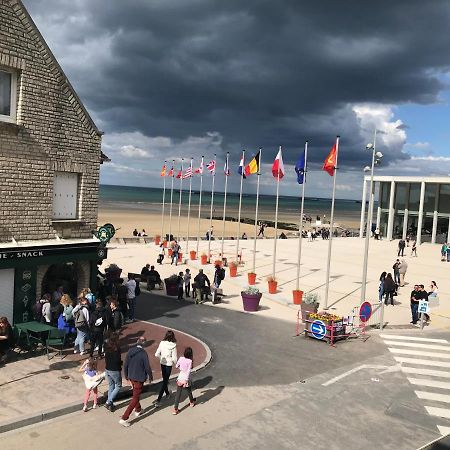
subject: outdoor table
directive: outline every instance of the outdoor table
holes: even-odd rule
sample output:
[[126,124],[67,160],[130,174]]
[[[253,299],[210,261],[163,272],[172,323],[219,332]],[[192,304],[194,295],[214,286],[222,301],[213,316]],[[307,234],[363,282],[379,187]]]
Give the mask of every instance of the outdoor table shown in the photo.
[[30,339],[32,339],[42,343],[43,344],[46,342],[34,336],[30,336],[30,333],[35,333],[40,334],[55,329],[55,327],[50,325],[46,323],[42,323],[34,321],[29,322],[19,323],[15,324],[19,332],[19,339],[22,332],[26,333],[27,341],[28,345],[30,345]]

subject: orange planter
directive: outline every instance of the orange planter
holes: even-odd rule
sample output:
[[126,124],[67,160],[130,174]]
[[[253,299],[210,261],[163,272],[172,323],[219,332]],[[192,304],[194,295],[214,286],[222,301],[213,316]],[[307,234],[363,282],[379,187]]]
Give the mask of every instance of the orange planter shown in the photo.
[[173,253],[173,249],[171,248],[169,248],[168,251],[168,256],[171,257]]
[[163,243],[163,247],[166,248],[167,248],[168,243],[167,240],[164,240]]
[[251,285],[255,285],[256,283],[256,273],[252,273],[250,272],[246,275],[248,275],[248,284]]
[[277,281],[268,281],[269,293],[271,294],[275,294],[277,291]]
[[206,265],[207,263],[207,257],[208,259],[207,255],[201,255],[201,263],[202,265]]
[[182,258],[183,254],[184,253],[180,252],[178,254],[178,262],[182,262]]
[[301,290],[293,290],[293,303],[297,305],[300,305],[302,302],[302,297],[304,292]]
[[237,277],[237,266],[235,265],[230,265],[229,267],[230,273],[230,277]]
[[190,259],[192,260],[196,260],[196,251],[192,251],[194,250],[190,251]]
[[159,236],[155,236],[154,241],[155,245],[159,246],[161,241]]

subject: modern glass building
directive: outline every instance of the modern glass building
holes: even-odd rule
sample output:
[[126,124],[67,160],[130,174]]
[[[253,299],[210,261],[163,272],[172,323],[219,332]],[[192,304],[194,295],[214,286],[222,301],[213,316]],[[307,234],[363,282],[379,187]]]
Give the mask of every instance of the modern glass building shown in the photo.
[[[378,206],[373,212],[373,221],[380,230],[382,236],[390,240],[404,238],[409,234],[412,239],[416,239],[418,244],[423,242],[442,243],[450,241],[450,177],[408,177],[374,176],[373,193],[378,199]],[[366,198],[367,192],[370,188],[370,176],[364,177],[360,233],[361,237],[364,229]]]

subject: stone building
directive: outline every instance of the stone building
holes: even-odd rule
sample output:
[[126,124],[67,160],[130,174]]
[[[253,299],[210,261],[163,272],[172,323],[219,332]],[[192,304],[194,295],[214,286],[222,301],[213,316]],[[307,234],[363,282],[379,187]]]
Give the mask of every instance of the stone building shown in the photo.
[[30,308],[36,297],[45,292],[52,292],[59,284],[74,296],[80,288],[95,285],[99,247],[99,241],[92,236],[97,224],[98,190],[100,165],[104,156],[101,152],[101,133],[97,128],[20,0],[0,0],[0,177],[1,181],[0,228],[0,316],[5,315],[16,323],[30,319]]

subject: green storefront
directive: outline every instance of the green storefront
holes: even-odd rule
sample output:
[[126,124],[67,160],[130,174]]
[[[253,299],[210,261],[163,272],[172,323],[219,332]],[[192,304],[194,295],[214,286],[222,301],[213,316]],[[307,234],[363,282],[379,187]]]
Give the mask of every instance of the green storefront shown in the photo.
[[81,242],[47,244],[43,245],[35,244],[16,246],[11,245],[0,247],[0,316],[5,316],[14,323],[24,322],[32,319],[31,308],[37,298],[48,292],[52,294],[58,286],[63,286],[64,292],[69,293],[73,299],[84,286],[95,290],[98,263],[105,258],[107,250],[96,240],[80,240]]

